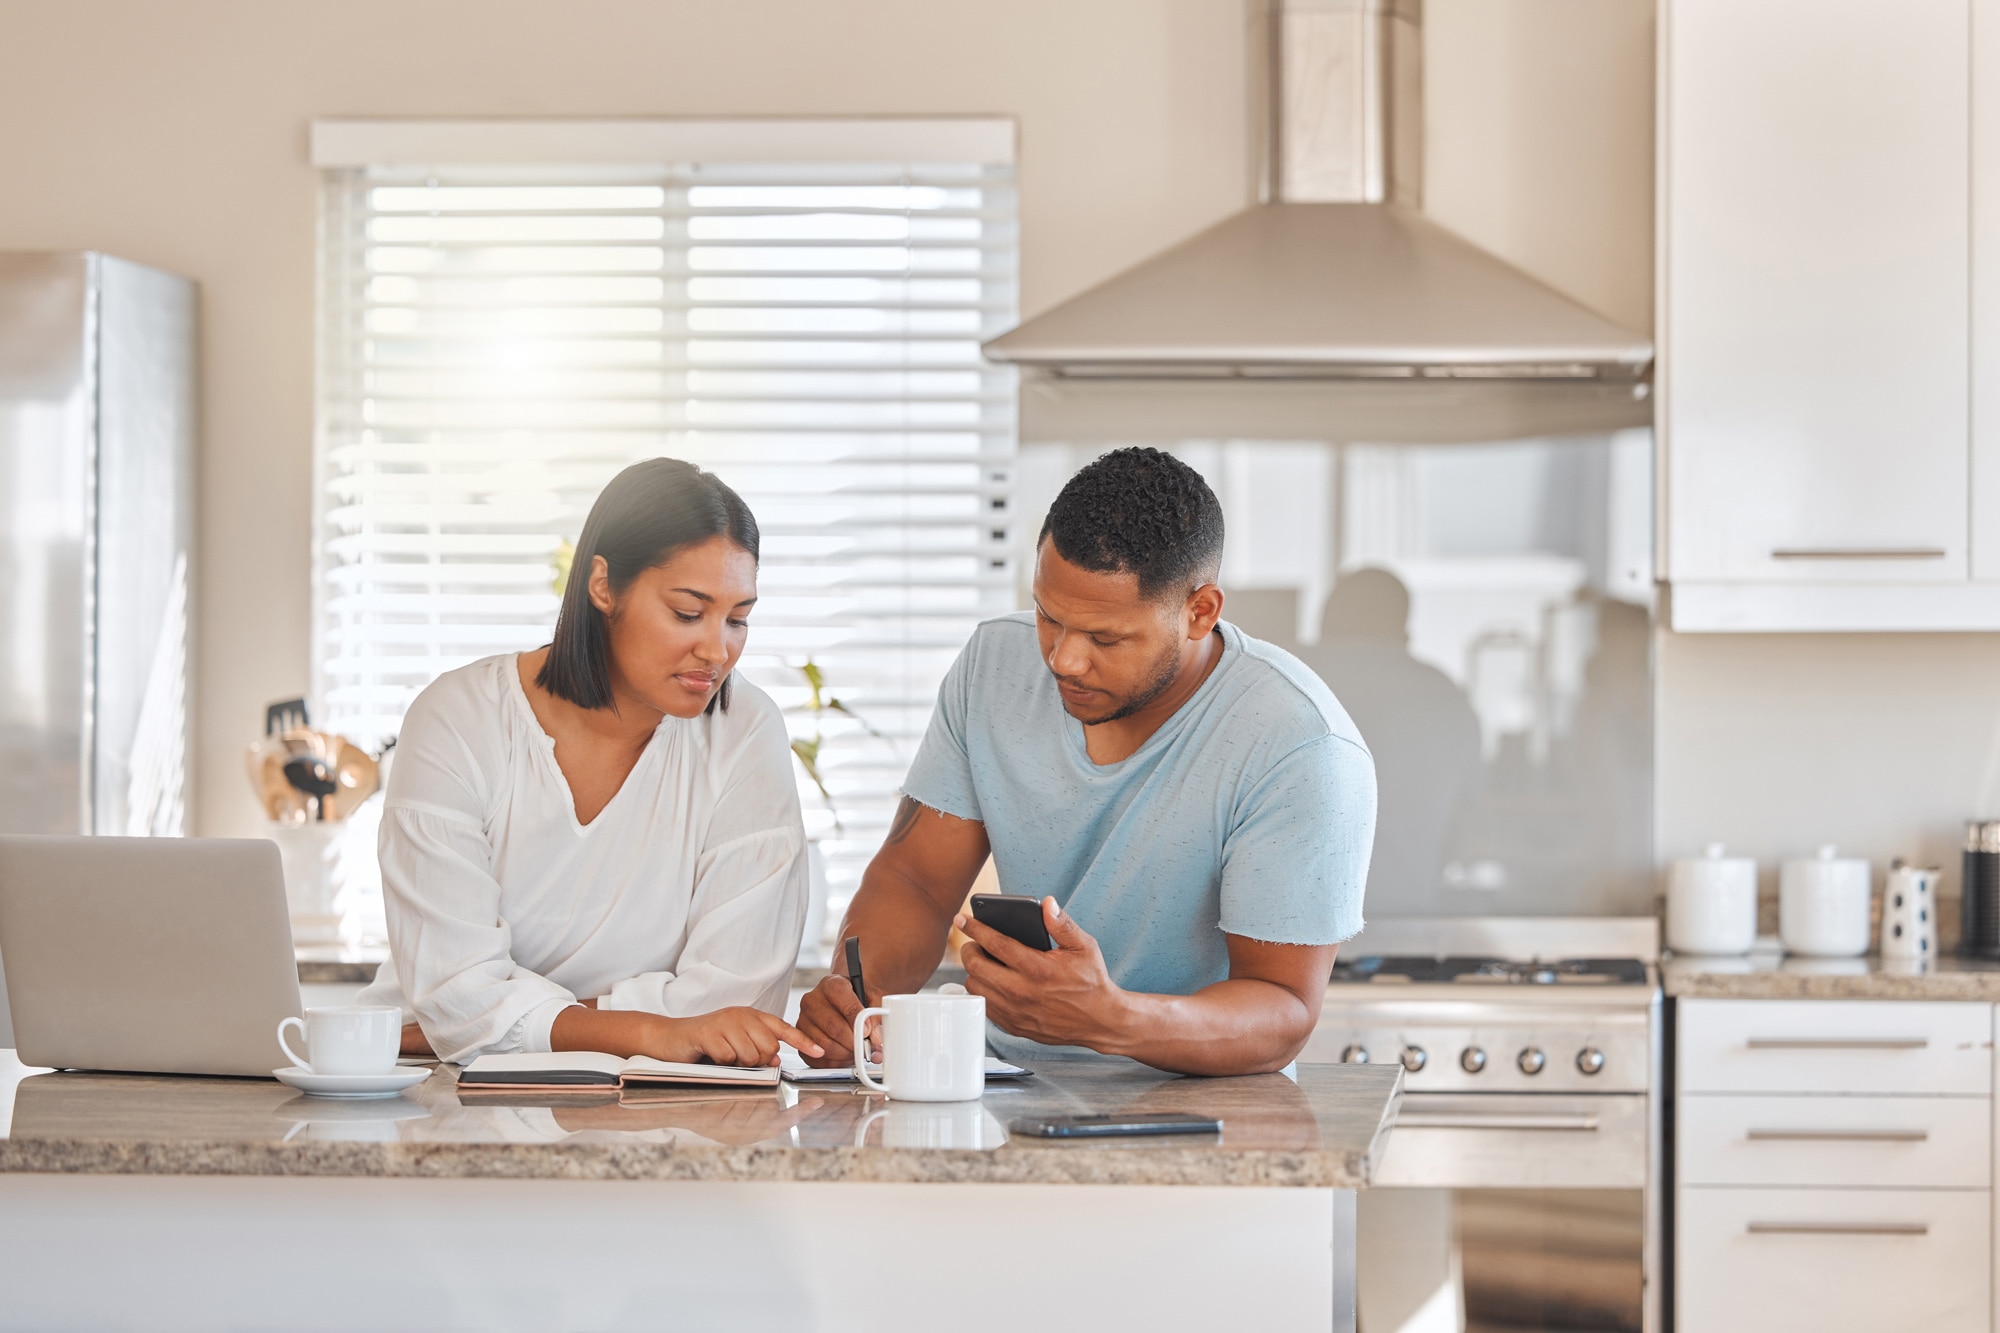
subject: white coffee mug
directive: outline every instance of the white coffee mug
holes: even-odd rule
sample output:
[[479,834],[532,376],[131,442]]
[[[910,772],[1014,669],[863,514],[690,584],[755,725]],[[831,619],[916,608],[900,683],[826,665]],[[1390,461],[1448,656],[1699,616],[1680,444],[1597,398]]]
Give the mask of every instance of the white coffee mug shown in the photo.
[[1867,953],[1870,931],[1871,871],[1866,860],[1839,858],[1833,845],[1822,846],[1815,858],[1786,860],[1780,867],[1780,936],[1788,953],[1816,957],[1855,957]]
[[[277,1040],[284,1053],[302,1071],[323,1075],[357,1075],[386,1073],[395,1068],[401,1045],[401,1010],[393,1006],[334,1006],[306,1008],[304,1019],[287,1016],[277,1027]],[[295,1024],[302,1030],[312,1059],[310,1063],[287,1044],[287,1030]]]
[[[882,1006],[863,1009],[853,1020],[854,1071],[858,1080],[872,1091],[885,1092],[893,1100],[936,1102],[964,1101],[979,1098],[984,1091],[985,1005],[983,997],[963,994],[923,993],[886,996]],[[873,1015],[882,1015],[883,1083],[870,1078],[866,1065],[865,1023]]]
[[1702,858],[1672,861],[1668,872],[1666,919],[1667,944],[1676,953],[1711,955],[1736,955],[1749,952],[1756,934],[1756,865],[1754,859],[1725,857],[1722,843],[1709,844]]

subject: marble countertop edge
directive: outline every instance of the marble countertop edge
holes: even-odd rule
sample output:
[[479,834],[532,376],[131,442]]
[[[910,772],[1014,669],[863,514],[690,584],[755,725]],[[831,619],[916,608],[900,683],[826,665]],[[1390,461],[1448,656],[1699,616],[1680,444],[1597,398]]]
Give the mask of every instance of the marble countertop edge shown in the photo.
[[1201,1147],[1116,1151],[1069,1145],[994,1150],[882,1150],[869,1148],[694,1148],[657,1144],[551,1144],[547,1145],[314,1143],[266,1144],[232,1142],[41,1139],[0,1142],[0,1174],[21,1174],[557,1180],[1020,1184],[1314,1188],[1364,1188],[1379,1148],[1348,1154],[1282,1150],[1217,1153]]

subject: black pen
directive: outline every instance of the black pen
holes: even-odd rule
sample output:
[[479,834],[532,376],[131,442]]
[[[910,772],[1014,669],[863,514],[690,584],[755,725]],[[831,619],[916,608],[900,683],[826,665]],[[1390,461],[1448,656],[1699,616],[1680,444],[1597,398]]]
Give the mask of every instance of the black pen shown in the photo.
[[863,979],[859,936],[850,936],[845,939],[844,946],[848,980],[857,998],[863,1006],[867,1006],[868,1001]]

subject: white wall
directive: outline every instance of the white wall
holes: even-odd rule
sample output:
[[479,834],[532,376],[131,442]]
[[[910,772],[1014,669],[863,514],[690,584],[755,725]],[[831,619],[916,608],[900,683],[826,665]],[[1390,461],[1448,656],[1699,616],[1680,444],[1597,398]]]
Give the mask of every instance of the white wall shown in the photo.
[[1249,10],[1230,0],[754,0],[284,0],[0,0],[0,249],[101,249],[192,276],[201,283],[203,352],[196,672],[197,831],[245,834],[258,823],[240,760],[269,700],[302,693],[308,681],[315,178],[306,158],[306,124],[316,116],[606,116],[1003,113],[1020,119],[1024,311],[1032,313],[1242,206],[1250,178],[1246,131]]
[[[307,677],[315,179],[305,159],[305,124],[316,115],[473,116],[1002,113],[1020,118],[1024,312],[1034,313],[1242,205],[1250,192],[1255,0],[572,0],[559,6],[534,0],[176,0],[0,0],[0,248],[100,248],[195,276],[203,284],[204,401],[198,673],[199,829],[243,833],[256,825],[239,759],[267,700],[302,691]],[[1897,854],[1952,863],[1959,819],[2000,812],[2000,636],[1661,637],[1659,851],[1680,856],[1717,837],[1768,860],[1831,839],[1880,861]],[[1595,307],[1639,327],[1651,321],[1651,0],[1428,0],[1427,199],[1433,215]]]

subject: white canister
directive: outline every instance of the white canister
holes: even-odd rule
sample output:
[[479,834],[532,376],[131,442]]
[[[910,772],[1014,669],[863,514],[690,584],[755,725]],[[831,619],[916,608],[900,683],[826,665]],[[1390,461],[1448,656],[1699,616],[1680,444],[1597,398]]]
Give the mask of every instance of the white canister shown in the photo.
[[1884,958],[1928,959],[1936,955],[1936,896],[1942,872],[1937,868],[1911,867],[1898,862],[1892,865],[1885,882],[1881,923],[1880,952]]
[[1871,869],[1866,860],[1838,857],[1835,846],[1825,844],[1814,858],[1789,859],[1780,864],[1780,936],[1787,952],[1812,957],[1856,957],[1867,953],[1870,931]]
[[1677,860],[1670,863],[1667,882],[1666,935],[1668,947],[1676,953],[1708,955],[1741,955],[1751,950],[1756,934],[1756,863],[1750,858],[1727,858],[1722,843],[1709,844],[1702,858]]

